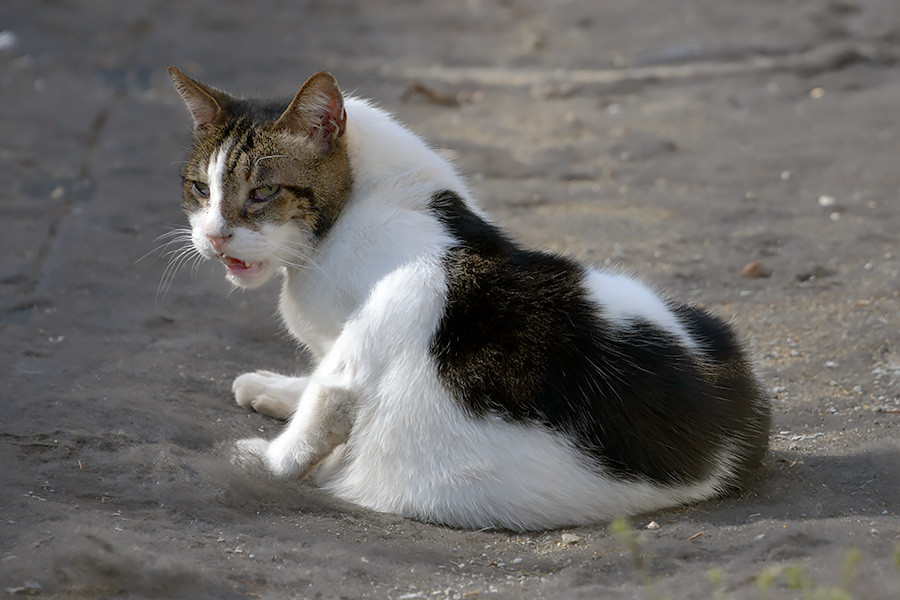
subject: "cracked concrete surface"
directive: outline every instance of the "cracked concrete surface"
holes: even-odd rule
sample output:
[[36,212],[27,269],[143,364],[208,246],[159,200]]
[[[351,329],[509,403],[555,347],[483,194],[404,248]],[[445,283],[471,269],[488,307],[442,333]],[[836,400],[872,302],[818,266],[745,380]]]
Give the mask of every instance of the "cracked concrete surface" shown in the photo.
[[[851,548],[863,553],[849,587],[855,598],[894,598],[900,583],[894,557],[900,538],[900,219],[897,106],[900,101],[900,5],[890,0],[801,0],[794,2],[688,0],[672,11],[646,0],[470,2],[226,2],[6,0],[0,14],[0,161],[3,259],[0,279],[0,588],[14,597],[318,598],[447,598],[714,597],[709,571],[721,571],[723,598],[758,598],[756,576],[770,568],[804,567],[820,590],[842,585],[840,571]],[[743,333],[772,391],[776,411],[771,450],[757,486],[744,495],[634,519],[655,588],[646,587],[627,552],[605,525],[526,535],[448,530],[346,506],[306,484],[247,477],[223,461],[223,443],[252,434],[273,435],[279,424],[238,408],[229,395],[232,378],[249,369],[302,370],[307,358],[278,332],[274,289],[230,294],[216,265],[185,266],[158,295],[166,265],[159,236],[183,225],[178,174],[190,133],[188,117],[164,73],[168,63],[237,94],[290,96],[313,71],[332,70],[345,90],[374,99],[455,160],[488,212],[524,242],[627,271],[731,318]],[[776,578],[769,597],[793,597],[784,575]],[[757,259],[768,277],[745,279],[739,271]]]

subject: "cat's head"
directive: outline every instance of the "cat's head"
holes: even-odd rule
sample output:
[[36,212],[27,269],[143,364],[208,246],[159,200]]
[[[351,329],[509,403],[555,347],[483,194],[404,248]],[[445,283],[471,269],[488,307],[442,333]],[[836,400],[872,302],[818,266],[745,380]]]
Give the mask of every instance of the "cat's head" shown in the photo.
[[184,203],[191,225],[193,245],[202,256],[223,262],[230,282],[248,288],[263,284],[281,267],[305,269],[311,264],[311,255],[336,220],[350,192],[351,176],[345,141],[346,117],[342,95],[333,76],[323,71],[310,77],[291,101],[242,100],[187,77],[172,66],[168,73],[194,118],[194,144],[182,171]]

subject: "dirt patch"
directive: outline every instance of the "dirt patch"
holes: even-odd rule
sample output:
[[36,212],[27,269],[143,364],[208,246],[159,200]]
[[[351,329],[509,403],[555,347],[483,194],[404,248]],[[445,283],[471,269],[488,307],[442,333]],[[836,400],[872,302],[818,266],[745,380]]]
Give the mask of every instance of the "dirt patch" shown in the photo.
[[[770,597],[786,596],[790,574],[802,567],[808,590],[844,585],[843,566],[861,556],[847,585],[856,598],[894,598],[900,582],[894,559],[900,536],[900,273],[896,107],[900,98],[900,5],[890,0],[727,3],[691,0],[670,15],[651,2],[514,3],[194,2],[63,3],[10,0],[0,40],[0,165],[4,260],[0,270],[0,464],[0,589],[12,597],[305,598],[572,598],[589,597],[758,598],[758,578],[771,577]],[[375,99],[456,160],[489,213],[521,241],[626,271],[734,320],[755,356],[775,402],[772,446],[757,485],[740,496],[634,519],[635,538],[612,534],[606,525],[526,535],[446,529],[370,512],[334,500],[307,484],[249,477],[223,459],[228,442],[252,435],[273,436],[281,425],[235,406],[229,390],[234,376],[251,369],[303,370],[307,359],[278,331],[274,288],[231,294],[215,265],[187,265],[167,284],[158,236],[182,225],[178,175],[190,122],[164,74],[168,63],[237,93],[293,95],[308,75],[323,68],[335,72],[343,88]],[[761,277],[741,277],[741,270],[755,260]]]

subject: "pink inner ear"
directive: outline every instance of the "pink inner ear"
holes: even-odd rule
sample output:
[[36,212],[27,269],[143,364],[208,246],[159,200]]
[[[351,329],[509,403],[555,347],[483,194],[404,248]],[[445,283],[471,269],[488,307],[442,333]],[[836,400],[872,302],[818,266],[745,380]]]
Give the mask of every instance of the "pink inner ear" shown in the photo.
[[[342,102],[338,99],[330,98],[321,124],[318,128],[324,135],[327,140],[334,140],[341,136],[345,131],[346,119],[346,115]],[[309,135],[315,135],[315,129],[309,129]]]
[[342,95],[332,76],[323,72],[315,75],[308,79],[291,103],[275,124],[277,128],[282,128],[296,135],[305,135],[324,151],[333,145],[337,139],[345,133],[346,119]]

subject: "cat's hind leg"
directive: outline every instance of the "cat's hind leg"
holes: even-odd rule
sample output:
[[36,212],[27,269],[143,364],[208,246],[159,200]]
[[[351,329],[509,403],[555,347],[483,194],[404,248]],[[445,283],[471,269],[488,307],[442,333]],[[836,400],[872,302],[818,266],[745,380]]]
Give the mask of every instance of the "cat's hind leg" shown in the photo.
[[310,377],[292,377],[261,370],[243,374],[236,378],[232,387],[236,401],[240,406],[250,408],[265,415],[284,420],[288,419],[295,410],[302,394],[306,388]]

